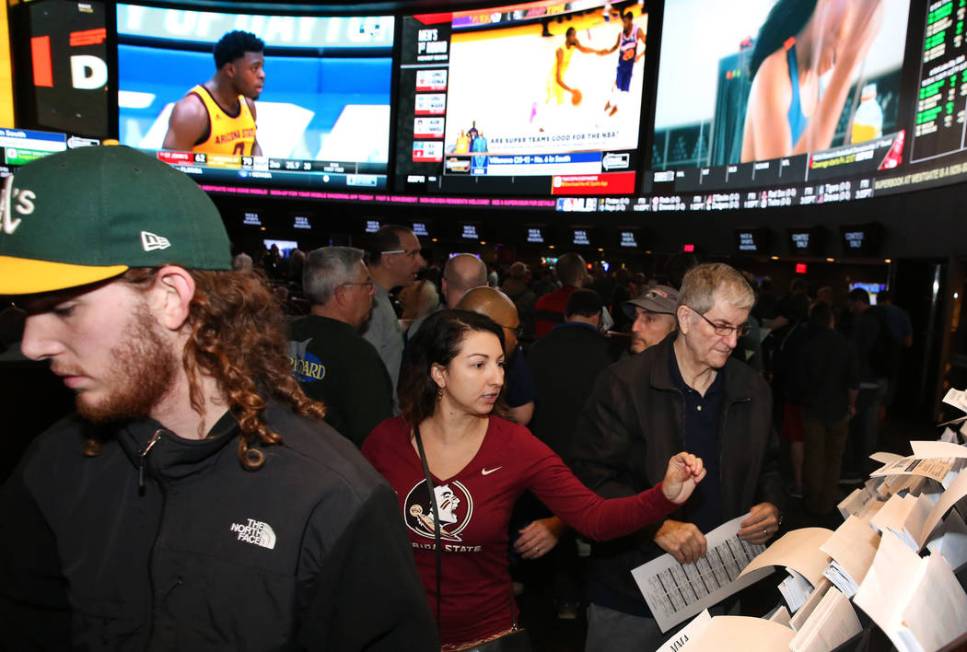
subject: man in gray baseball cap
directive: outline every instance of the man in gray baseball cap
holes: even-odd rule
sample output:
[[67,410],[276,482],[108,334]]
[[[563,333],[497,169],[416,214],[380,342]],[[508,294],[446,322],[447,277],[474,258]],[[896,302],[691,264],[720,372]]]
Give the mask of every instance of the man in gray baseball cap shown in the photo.
[[630,351],[635,354],[640,353],[649,347],[658,344],[677,328],[675,313],[679,298],[678,290],[665,285],[655,285],[645,290],[639,297],[625,302],[623,308],[627,316],[632,320]]

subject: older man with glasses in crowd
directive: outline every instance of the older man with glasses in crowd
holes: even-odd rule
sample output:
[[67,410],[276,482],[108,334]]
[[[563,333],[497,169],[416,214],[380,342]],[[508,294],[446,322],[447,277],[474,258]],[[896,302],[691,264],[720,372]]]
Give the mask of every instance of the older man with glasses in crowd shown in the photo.
[[705,482],[676,514],[646,530],[618,542],[595,546],[589,578],[590,598],[586,651],[655,649],[673,633],[661,632],[632,580],[631,569],[665,552],[687,565],[706,555],[705,533],[727,521],[744,515],[738,535],[748,543],[763,544],[775,535],[781,522],[782,482],[776,465],[771,390],[758,372],[730,357],[745,329],[755,294],[741,274],[726,264],[705,264],[691,269],[684,277],[676,310],[678,329],[659,344],[614,365],[602,373],[578,423],[573,446],[573,467],[580,478],[604,497],[632,495],[660,479],[662,461],[681,448],[703,457],[709,470]]
[[363,260],[364,252],[357,248],[335,246],[316,249],[308,254],[303,271],[303,292],[311,303],[310,314],[291,323],[289,330],[289,356],[294,375],[307,395],[324,403],[326,407],[325,420],[341,434],[360,446],[373,428],[383,420],[393,415],[393,396],[391,379],[377,351],[359,332],[370,318],[374,303],[374,282]]

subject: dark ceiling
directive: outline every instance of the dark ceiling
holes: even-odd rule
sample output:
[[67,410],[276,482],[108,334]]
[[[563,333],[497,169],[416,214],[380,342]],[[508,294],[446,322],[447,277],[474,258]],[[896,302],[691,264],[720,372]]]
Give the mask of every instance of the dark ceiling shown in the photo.
[[464,10],[490,6],[500,6],[513,4],[512,0],[359,0],[353,2],[345,0],[288,0],[284,2],[278,2],[262,0],[147,0],[151,4],[183,8],[191,6],[201,9],[217,9],[222,11],[264,13],[361,14],[389,14],[442,12],[456,10]]

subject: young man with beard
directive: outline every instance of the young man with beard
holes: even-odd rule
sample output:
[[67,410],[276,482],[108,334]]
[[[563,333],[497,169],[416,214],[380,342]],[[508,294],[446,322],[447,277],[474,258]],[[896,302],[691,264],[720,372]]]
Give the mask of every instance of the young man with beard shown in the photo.
[[166,650],[298,648],[336,650],[439,649],[390,489],[348,442],[321,421],[323,406],[307,399],[290,373],[281,311],[257,275],[231,271],[229,243],[215,205],[188,177],[127,147],[70,150],[29,164],[5,181],[0,246],[0,295],[12,295],[27,314],[21,347],[27,358],[46,361],[76,394],[77,411],[37,438],[0,493],[0,636],[6,649]]

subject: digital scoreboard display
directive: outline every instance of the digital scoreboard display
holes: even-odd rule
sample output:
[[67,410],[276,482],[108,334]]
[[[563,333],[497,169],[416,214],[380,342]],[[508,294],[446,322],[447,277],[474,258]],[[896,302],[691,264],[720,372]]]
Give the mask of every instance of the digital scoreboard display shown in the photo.
[[636,190],[648,14],[642,2],[562,2],[555,0],[484,9],[403,18],[400,67],[396,185],[400,191],[529,195],[592,195],[633,194]]

